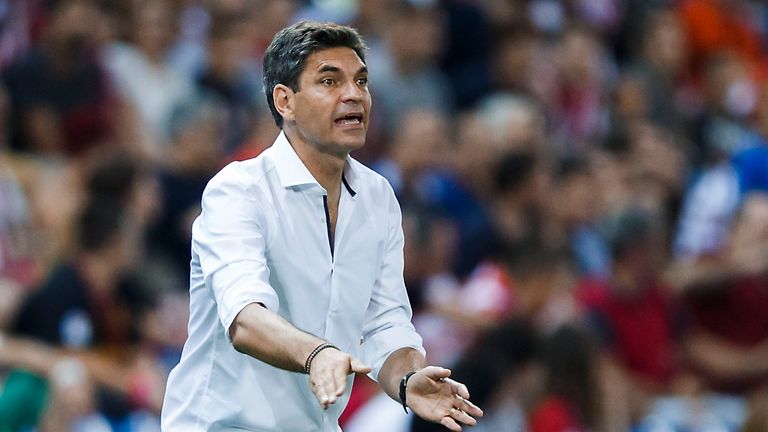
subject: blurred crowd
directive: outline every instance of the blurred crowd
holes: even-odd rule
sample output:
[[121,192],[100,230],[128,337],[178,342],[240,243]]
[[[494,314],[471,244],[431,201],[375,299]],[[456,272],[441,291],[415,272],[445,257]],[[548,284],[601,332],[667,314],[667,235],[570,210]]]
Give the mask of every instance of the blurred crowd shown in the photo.
[[[186,334],[190,230],[207,180],[227,163],[256,156],[277,136],[261,83],[261,57],[275,31],[302,18],[354,25],[366,39],[374,105],[367,145],[354,156],[388,178],[403,208],[407,283],[416,327],[423,336],[430,363],[450,366],[486,413],[475,431],[507,432],[652,431],[768,431],[768,4],[751,0],[0,0],[0,431],[156,432],[167,373],[178,359]],[[341,426],[350,432],[415,432],[441,429],[408,416],[364,377],[359,377]]]

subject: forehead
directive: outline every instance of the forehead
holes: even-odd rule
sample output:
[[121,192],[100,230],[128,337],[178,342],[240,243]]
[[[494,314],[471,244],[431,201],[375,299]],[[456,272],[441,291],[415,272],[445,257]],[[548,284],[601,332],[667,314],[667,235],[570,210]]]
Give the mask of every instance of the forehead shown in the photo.
[[334,47],[315,51],[306,58],[305,64],[304,73],[309,74],[316,74],[325,71],[330,67],[348,73],[356,73],[366,66],[353,49],[346,47]]

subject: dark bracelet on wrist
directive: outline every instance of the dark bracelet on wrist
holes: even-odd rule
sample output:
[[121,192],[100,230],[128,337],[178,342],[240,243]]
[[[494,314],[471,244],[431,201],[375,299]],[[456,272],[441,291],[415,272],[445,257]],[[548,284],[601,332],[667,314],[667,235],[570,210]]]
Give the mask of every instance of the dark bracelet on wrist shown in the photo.
[[315,357],[323,350],[329,348],[339,350],[339,348],[332,344],[327,342],[318,346],[310,353],[305,362],[304,369],[304,373],[309,374],[310,372],[311,364]]
[[399,391],[399,396],[403,407],[405,412],[408,413],[408,408],[406,398],[406,392],[408,380],[418,371],[413,371],[404,375],[400,382]]

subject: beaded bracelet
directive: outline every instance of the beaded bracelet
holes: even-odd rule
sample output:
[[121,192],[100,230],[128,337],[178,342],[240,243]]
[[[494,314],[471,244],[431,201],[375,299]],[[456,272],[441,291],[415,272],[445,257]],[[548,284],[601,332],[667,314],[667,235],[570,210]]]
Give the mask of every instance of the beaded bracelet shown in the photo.
[[305,374],[309,374],[312,361],[322,350],[329,348],[339,350],[339,348],[332,344],[327,342],[318,346],[310,353],[305,362],[304,369]]

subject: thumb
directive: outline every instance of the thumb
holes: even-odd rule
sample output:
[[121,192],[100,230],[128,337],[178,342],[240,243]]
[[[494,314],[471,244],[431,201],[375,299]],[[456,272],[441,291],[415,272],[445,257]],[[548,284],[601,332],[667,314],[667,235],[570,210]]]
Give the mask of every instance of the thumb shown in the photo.
[[419,371],[429,378],[433,380],[438,381],[447,378],[451,375],[451,371],[445,368],[434,366],[428,366]]
[[371,372],[372,368],[371,367],[366,365],[355,357],[351,357],[350,360],[350,367],[352,372],[355,373],[367,373]]

